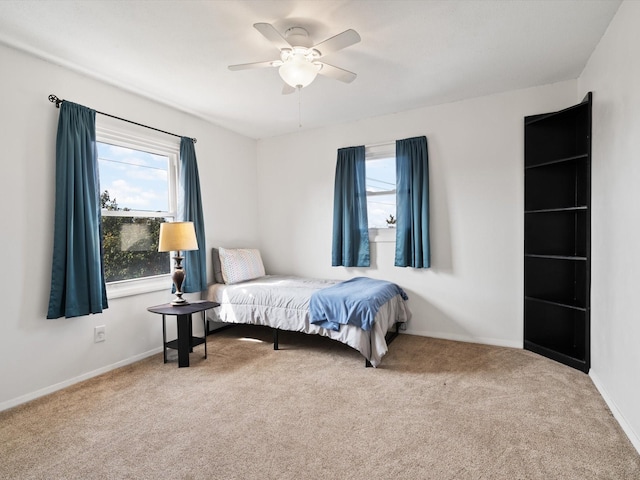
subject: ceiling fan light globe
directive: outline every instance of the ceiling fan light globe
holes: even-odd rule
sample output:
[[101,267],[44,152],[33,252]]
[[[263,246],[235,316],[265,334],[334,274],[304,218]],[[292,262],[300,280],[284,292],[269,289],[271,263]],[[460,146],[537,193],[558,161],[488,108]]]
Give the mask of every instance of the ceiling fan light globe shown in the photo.
[[279,67],[279,73],[284,82],[295,88],[302,88],[308,86],[315,78],[320,70],[320,66],[310,62],[303,57],[298,56],[294,56],[287,60],[284,64]]

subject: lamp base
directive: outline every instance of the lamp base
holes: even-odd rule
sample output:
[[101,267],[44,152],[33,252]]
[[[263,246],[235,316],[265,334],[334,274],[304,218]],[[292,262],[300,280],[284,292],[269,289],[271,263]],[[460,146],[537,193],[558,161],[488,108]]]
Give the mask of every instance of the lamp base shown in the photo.
[[171,305],[176,306],[180,306],[189,305],[189,302],[185,299],[182,298],[183,293],[181,289],[185,276],[185,272],[182,266],[183,257],[180,256],[178,251],[178,254],[174,257],[175,263],[174,272],[172,278],[175,288],[175,293],[176,297],[171,303]]
[[174,299],[171,303],[171,305],[176,306],[183,306],[191,304],[185,299],[181,297],[182,293],[181,291],[179,297],[177,293],[176,294],[176,299]]

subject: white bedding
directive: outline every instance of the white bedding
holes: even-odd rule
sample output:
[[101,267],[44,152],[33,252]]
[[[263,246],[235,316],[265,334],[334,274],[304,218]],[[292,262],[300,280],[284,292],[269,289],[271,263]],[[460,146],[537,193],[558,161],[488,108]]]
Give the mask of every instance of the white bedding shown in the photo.
[[219,302],[221,306],[213,310],[216,316],[212,320],[230,323],[242,323],[269,326],[278,329],[322,335],[344,343],[359,351],[374,366],[379,366],[382,357],[388,350],[385,336],[388,330],[397,322],[407,322],[410,318],[411,314],[402,297],[397,295],[381,306],[375,318],[374,328],[369,332],[350,325],[342,325],[339,331],[328,330],[310,323],[309,312],[309,301],[312,293],[340,282],[336,281],[313,279],[291,276],[278,276],[271,275],[263,277],[231,285],[221,284],[210,285],[207,292],[207,300]]

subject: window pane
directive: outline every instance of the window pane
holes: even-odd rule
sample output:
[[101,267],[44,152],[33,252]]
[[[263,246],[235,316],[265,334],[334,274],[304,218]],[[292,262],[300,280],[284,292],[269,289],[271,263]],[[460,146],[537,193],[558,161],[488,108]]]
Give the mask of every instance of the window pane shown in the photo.
[[369,228],[388,228],[387,220],[392,215],[395,219],[396,213],[396,198],[395,193],[391,194],[388,194],[372,196],[368,196],[367,203],[367,211]]
[[395,190],[396,184],[395,157],[390,157],[388,158],[384,158],[369,160],[366,161],[366,188],[367,192],[375,192]]
[[131,210],[161,212],[169,211],[169,192],[168,175],[169,161],[168,157],[147,152],[104,143],[97,142],[98,151],[101,193],[107,191],[113,206],[112,210]]
[[366,179],[368,223],[369,228],[387,228],[389,225],[387,220],[396,216],[396,197],[395,193],[396,183],[395,157],[387,157],[383,158],[366,160]]
[[169,252],[157,252],[160,224],[164,222],[165,218],[121,217],[102,216],[102,224],[105,276],[106,283],[111,282],[171,273]]

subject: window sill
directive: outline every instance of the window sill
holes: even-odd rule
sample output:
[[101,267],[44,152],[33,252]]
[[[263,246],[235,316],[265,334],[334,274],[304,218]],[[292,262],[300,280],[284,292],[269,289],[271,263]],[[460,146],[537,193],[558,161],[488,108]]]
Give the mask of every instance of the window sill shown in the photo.
[[128,280],[109,283],[106,285],[107,295],[107,299],[112,299],[170,289],[172,284],[171,276],[167,274],[142,279]]
[[396,228],[369,228],[369,241],[372,243],[395,243],[396,237]]

